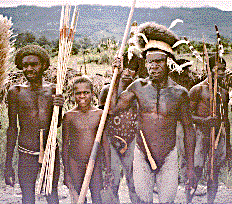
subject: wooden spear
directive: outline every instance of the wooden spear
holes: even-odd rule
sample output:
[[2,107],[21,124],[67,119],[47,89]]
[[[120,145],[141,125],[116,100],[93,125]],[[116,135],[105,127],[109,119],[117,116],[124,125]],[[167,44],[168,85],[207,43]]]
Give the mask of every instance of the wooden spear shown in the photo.
[[[214,118],[216,115],[216,104],[217,86],[217,67],[215,68],[214,83],[214,91],[213,89],[212,82],[212,76],[211,71],[209,65],[209,60],[208,53],[203,39],[203,47],[206,59],[206,65],[208,74],[208,78],[210,97],[210,108],[211,114]],[[211,128],[210,141],[210,149],[211,149],[209,153],[210,163],[210,179],[213,180],[213,167],[214,155],[215,137],[215,127],[213,127]]]
[[44,152],[43,141],[43,133],[44,129],[40,129],[40,151],[39,158],[38,162],[41,163],[43,163]]
[[[213,109],[212,116],[215,117],[216,115],[216,104],[217,88],[217,81],[218,71],[219,55],[219,51],[218,49],[219,45],[219,41],[217,44],[217,51],[215,59],[215,64],[216,66],[214,68],[214,92],[213,105]],[[211,144],[212,142],[211,151],[211,171],[210,178],[213,182],[213,166],[214,158],[215,142],[215,127],[212,127],[211,134]],[[216,29],[217,31],[217,28],[215,25]]]
[[[217,25],[215,25],[215,28],[217,36],[217,57],[216,59],[217,63],[222,62],[222,58],[224,51],[223,46],[221,40],[221,39]],[[224,129],[224,123],[222,120],[220,127],[220,128],[215,141],[215,150],[216,150],[218,145],[221,133]]]
[[209,89],[210,95],[210,110],[212,113],[213,101],[213,91],[212,80],[212,76],[211,71],[209,65],[209,58],[206,46],[204,40],[203,41],[203,48],[206,60],[206,65],[208,76]]
[[[215,127],[212,127],[211,132],[211,144],[212,142],[211,151],[211,171],[210,178],[213,182],[213,166],[214,158],[215,142]],[[217,88],[217,71],[218,67],[216,66],[213,68],[215,69],[214,72],[214,92],[213,96],[214,94],[213,101],[213,107],[212,116],[215,117],[216,115],[216,104]]]
[[[116,78],[118,73],[118,69],[116,68],[115,67],[109,90],[102,115],[101,118],[99,126],[93,146],[89,160],[86,171],[80,194],[78,201],[78,203],[84,203],[86,195],[90,181],[92,174],[95,162],[97,151],[100,144],[101,139],[104,128],[105,123],[109,108],[110,104],[111,97],[113,92],[113,88],[115,84]],[[126,27],[123,38],[121,46],[119,52],[118,57],[122,57],[125,46],[125,45],[129,31],[130,25],[133,14],[136,1],[137,0],[133,0],[133,1],[130,12]]]

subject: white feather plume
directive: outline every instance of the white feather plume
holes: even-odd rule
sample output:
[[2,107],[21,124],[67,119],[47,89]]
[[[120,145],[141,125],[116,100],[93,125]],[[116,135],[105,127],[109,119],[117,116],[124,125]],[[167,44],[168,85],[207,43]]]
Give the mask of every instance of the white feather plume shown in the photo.
[[130,61],[132,58],[134,54],[141,58],[142,58],[141,53],[141,52],[137,46],[129,46],[128,51],[128,60]]
[[183,20],[179,19],[174,19],[176,20],[172,21],[171,25],[169,26],[169,30],[170,29],[176,26],[177,23],[183,23]]
[[184,40],[180,40],[178,41],[171,47],[174,48],[180,45],[181,44],[188,44],[190,42],[185,40]]
[[137,36],[141,36],[144,40],[147,44],[148,42],[148,40],[146,36],[142,33],[138,33]]
[[192,66],[194,62],[192,61],[188,62],[185,63],[180,65],[181,70],[182,69],[187,66]]
[[182,67],[177,64],[173,59],[168,57],[167,62],[167,64],[171,72],[176,71],[180,74],[182,71],[183,73],[183,71]]
[[223,57],[224,49],[222,44],[220,45],[219,46],[219,56],[222,58]]

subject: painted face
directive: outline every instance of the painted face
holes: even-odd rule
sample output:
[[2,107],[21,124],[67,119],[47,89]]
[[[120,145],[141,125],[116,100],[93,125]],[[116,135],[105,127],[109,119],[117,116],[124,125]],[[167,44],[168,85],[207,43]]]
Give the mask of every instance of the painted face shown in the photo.
[[92,98],[92,92],[90,87],[88,83],[86,82],[81,82],[83,83],[79,83],[75,84],[74,88],[74,92],[75,100],[77,104],[80,109],[85,108],[86,108],[90,107]]
[[[217,69],[218,79],[219,81],[223,80],[226,74],[225,75],[226,70],[226,66],[224,64],[220,63],[218,63],[218,71]],[[212,70],[213,74],[215,73],[215,66]]]
[[43,71],[42,65],[38,56],[32,55],[28,55],[23,58],[22,61],[23,72],[28,81],[35,81],[42,77],[42,69]]
[[149,51],[146,56],[146,61],[145,65],[148,71],[149,76],[151,80],[155,80],[160,81],[166,76],[167,76],[168,71],[167,64],[167,57],[166,53],[165,53],[161,51]]

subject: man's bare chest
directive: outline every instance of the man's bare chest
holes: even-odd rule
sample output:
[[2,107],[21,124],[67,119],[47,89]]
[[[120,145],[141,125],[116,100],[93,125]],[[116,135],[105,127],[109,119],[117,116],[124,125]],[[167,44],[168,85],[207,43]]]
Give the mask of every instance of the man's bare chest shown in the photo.
[[[211,97],[214,101],[215,96],[214,98],[214,90],[212,90],[212,96],[211,95],[211,92],[210,92],[208,87],[203,85],[202,90],[200,94],[198,99],[199,103],[204,104],[208,106],[210,106],[210,101]],[[216,99],[216,103],[219,105],[220,104],[226,105],[228,103],[227,100],[226,91],[224,91],[221,87],[217,87]]]
[[27,113],[27,115],[31,115],[33,117],[50,113],[52,110],[53,103],[52,92],[51,90],[43,90],[35,91],[26,89],[22,89],[18,95],[17,99],[18,111],[20,113]]
[[168,115],[172,115],[178,112],[180,99],[180,94],[171,87],[161,88],[160,89],[152,86],[146,86],[144,87],[140,87],[140,89],[137,89],[136,97],[137,97],[139,105],[139,111],[146,112],[152,112],[157,114],[161,114],[165,116]]

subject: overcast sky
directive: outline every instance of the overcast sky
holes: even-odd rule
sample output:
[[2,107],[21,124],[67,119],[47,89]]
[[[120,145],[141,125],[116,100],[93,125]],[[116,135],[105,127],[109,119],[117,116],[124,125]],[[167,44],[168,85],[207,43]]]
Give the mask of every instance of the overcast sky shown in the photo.
[[[215,1],[209,0],[196,0],[192,1],[188,0],[137,0],[136,3],[136,7],[143,7],[158,8],[162,6],[173,7],[200,7],[205,6],[216,7],[222,10],[228,11],[232,11],[232,0],[219,0]],[[0,0],[0,7],[7,6],[28,5],[46,6],[61,5],[66,3],[67,2],[71,4],[71,5],[80,4],[92,4],[109,5],[113,5],[130,6],[132,2],[132,0],[68,0],[16,0]]]

